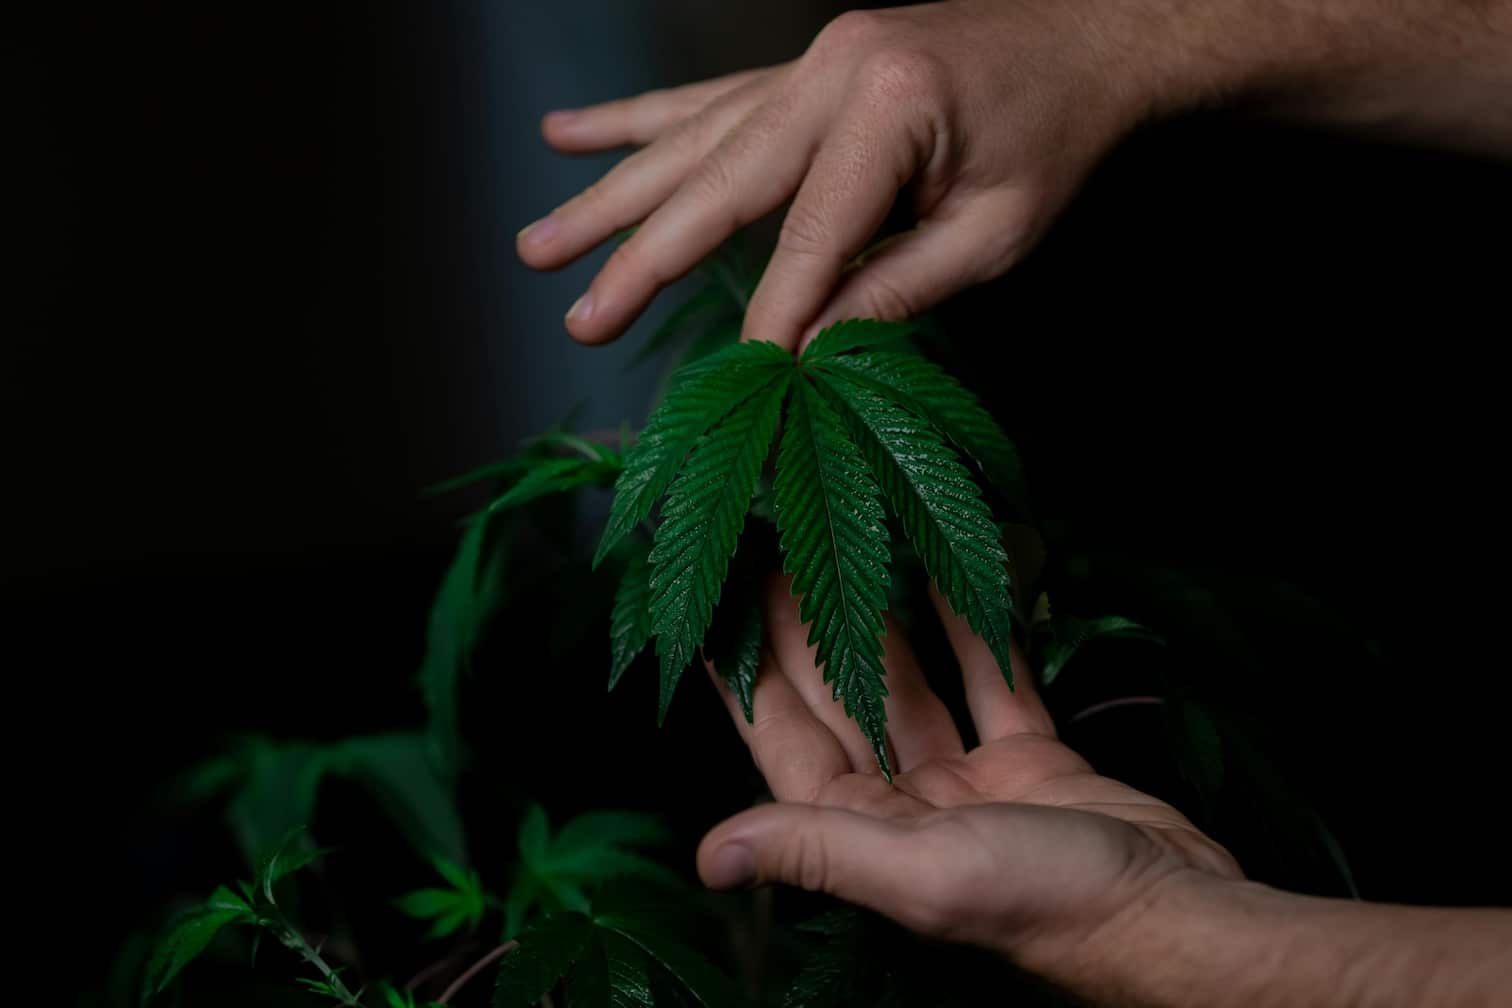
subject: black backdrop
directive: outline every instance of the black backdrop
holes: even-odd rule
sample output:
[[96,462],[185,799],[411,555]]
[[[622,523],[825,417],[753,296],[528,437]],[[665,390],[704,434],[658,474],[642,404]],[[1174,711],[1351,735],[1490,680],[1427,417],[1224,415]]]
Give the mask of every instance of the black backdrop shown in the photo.
[[[3,352],[7,455],[3,649],[16,728],[43,726],[17,765],[44,799],[55,847],[89,851],[75,881],[121,894],[96,929],[107,944],[179,886],[218,881],[226,863],[210,828],[164,811],[160,784],[235,730],[321,737],[412,724],[426,604],[448,554],[458,504],[421,500],[419,486],[502,452],[523,432],[493,426],[493,404],[511,397],[481,365],[489,324],[470,293],[472,209],[446,169],[476,75],[450,21],[398,7],[308,5],[251,16],[146,5],[61,25],[26,62],[22,210],[36,224]],[[1251,717],[1282,728],[1278,759],[1330,816],[1368,897],[1437,902],[1512,902],[1500,808],[1505,539],[1502,347],[1508,328],[1508,168],[1488,162],[1332,138],[1214,116],[1168,124],[1138,137],[1110,159],[1044,246],[1006,280],[961,298],[943,313],[978,388],[995,401],[1025,451],[1041,515],[1072,531],[1072,542],[1231,578],[1284,576],[1359,631],[1350,643],[1268,625],[1263,607],[1242,616],[1265,652],[1265,678],[1211,669]],[[651,731],[648,682],[611,701],[581,687],[601,674],[554,664],[535,642],[494,642],[496,675],[473,717],[497,725],[501,802],[564,794],[563,804],[673,805],[687,838],[753,793],[754,782],[707,695],[689,688],[666,731]]]

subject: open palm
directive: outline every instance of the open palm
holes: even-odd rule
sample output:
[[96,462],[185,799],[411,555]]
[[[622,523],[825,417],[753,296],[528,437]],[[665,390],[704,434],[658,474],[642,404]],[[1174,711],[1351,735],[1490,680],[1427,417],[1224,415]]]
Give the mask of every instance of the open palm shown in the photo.
[[898,772],[891,784],[880,775],[869,746],[815,670],[814,654],[785,581],[777,580],[768,598],[768,645],[754,693],[754,721],[748,725],[729,690],[714,676],[743,738],[777,800],[724,822],[706,837],[699,851],[700,873],[716,888],[773,880],[824,891],[876,910],[925,935],[983,945],[1036,967],[1070,951],[1139,902],[1165,879],[1190,870],[1239,877],[1234,859],[1171,806],[1099,774],[1060,741],[1020,653],[1014,654],[1017,691],[1010,691],[985,643],[935,597],[964,677],[968,705],[981,744],[968,752],[945,705],[931,692],[904,636],[890,625],[886,645],[888,740]]

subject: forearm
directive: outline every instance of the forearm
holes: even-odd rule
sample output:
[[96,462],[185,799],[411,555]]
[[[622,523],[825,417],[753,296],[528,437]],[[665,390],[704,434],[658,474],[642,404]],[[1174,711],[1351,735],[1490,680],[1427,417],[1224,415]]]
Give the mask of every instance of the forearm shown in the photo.
[[1054,971],[1057,979],[1099,1003],[1184,1008],[1346,1006],[1492,1006],[1512,997],[1512,910],[1410,908],[1297,896],[1252,883],[1226,881],[1193,873],[1172,878]]
[[1089,18],[1107,22],[1091,29],[1128,47],[1142,66],[1150,113],[1159,114],[1219,103],[1244,105],[1277,118],[1512,156],[1512,0],[1107,0],[1106,10]]

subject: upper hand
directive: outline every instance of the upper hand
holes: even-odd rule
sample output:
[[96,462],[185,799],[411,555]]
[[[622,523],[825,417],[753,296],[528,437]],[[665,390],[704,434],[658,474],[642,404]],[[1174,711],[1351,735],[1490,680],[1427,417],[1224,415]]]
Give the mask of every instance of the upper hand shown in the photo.
[[926,936],[990,947],[1043,974],[1064,975],[1077,969],[1072,958],[1100,955],[1153,892],[1172,878],[1195,873],[1242,878],[1233,859],[1170,805],[1100,775],[1061,742],[1018,653],[1014,692],[1009,689],[985,643],[934,596],[963,673],[968,704],[981,744],[968,752],[945,706],[929,689],[906,640],[894,625],[886,635],[888,740],[899,770],[891,786],[881,777],[867,743],[822,682],[786,581],[774,582],[768,604],[769,645],[754,693],[754,724],[747,724],[723,681],[713,676],[777,801],[739,814],[711,831],[699,848],[698,867],[705,882],[718,888],[781,881],[869,907]]
[[[1146,112],[1122,18],[1102,18],[1094,32],[1074,5],[954,1],[883,11],[853,11],[827,25],[800,60],[784,65],[548,116],[542,128],[557,150],[587,153],[631,144],[642,147],[594,185],[521,233],[518,254],[532,268],[559,269],[633,224],[640,228],[618,248],[567,317],[568,330],[580,341],[596,344],[617,337],[644,310],[659,289],[686,273],[737,229],[792,200],[772,259],[746,313],[743,338],[770,340],[793,349],[828,322],[847,317],[904,318],[923,311],[960,289],[1003,273],[1036,241],[1099,157]],[[919,226],[853,265],[902,191],[911,199]]]

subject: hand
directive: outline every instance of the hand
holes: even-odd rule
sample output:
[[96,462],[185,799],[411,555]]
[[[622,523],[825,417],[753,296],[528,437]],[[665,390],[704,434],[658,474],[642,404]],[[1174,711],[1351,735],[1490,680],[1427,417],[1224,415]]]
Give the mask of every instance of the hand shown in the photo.
[[[632,224],[640,228],[618,248],[567,317],[568,330],[581,342],[598,343],[616,338],[643,311],[660,288],[685,274],[738,228],[793,200],[768,268],[747,310],[742,337],[795,346],[830,321],[846,317],[904,318],[919,313],[966,286],[1001,275],[1038,239],[1101,155],[1148,111],[1135,42],[1151,36],[1127,13],[1091,18],[1083,5],[953,0],[901,9],[850,12],[825,27],[803,57],[789,64],[545,117],[543,134],[561,152],[592,152],[633,144],[643,146],[596,184],[520,234],[518,255],[535,269],[561,268]],[[901,191],[908,190],[919,224],[847,268],[870,242]]]
[[1065,978],[1085,969],[1084,959],[1117,951],[1124,927],[1169,879],[1195,874],[1242,879],[1234,860],[1171,806],[1099,774],[1056,738],[1053,722],[1034,691],[1032,674],[1016,654],[1016,692],[1010,691],[985,643],[936,596],[936,603],[961,666],[971,715],[982,743],[968,753],[947,710],[929,689],[906,640],[894,625],[886,636],[888,738],[899,770],[891,786],[881,777],[866,741],[822,683],[786,580],[774,582],[768,602],[769,645],[754,693],[754,724],[747,724],[729,688],[713,677],[777,801],[735,816],[708,833],[698,852],[699,873],[716,889],[775,881],[824,892],[873,909],[926,936],[991,948],[1040,973]]

